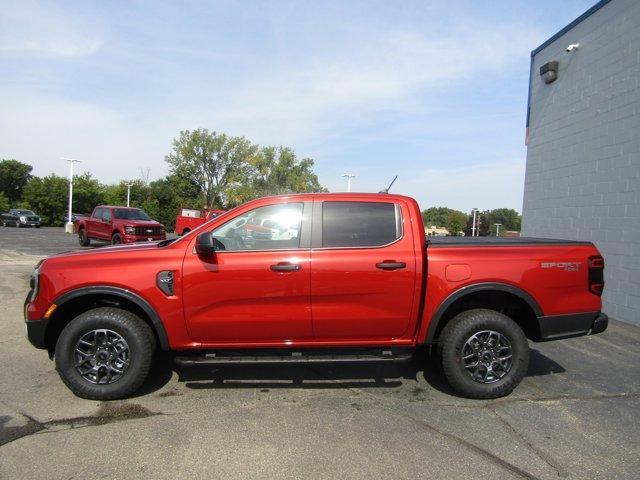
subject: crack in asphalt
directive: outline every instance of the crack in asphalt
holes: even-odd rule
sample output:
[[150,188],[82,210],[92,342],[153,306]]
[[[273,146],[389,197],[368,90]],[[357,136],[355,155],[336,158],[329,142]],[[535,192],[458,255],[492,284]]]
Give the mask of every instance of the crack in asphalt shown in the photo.
[[11,427],[0,427],[0,446],[1,446],[24,437],[38,433],[54,432],[53,427],[66,426],[70,429],[98,426],[116,422],[145,418],[165,414],[158,412],[153,412],[142,406],[137,404],[118,404],[102,403],[96,415],[74,417],[61,419],[57,419],[41,422],[23,411],[17,412],[28,420],[24,425]]
[[568,473],[553,457],[540,449],[530,441],[500,414],[494,406],[490,406],[489,408],[500,422],[506,427],[509,432],[524,443],[532,452],[552,469],[554,470],[559,477],[567,477]]

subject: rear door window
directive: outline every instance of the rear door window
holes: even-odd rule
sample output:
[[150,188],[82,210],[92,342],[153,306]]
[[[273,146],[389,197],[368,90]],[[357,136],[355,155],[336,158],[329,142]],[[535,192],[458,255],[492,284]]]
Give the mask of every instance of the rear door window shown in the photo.
[[322,247],[346,248],[353,247],[378,247],[390,244],[402,237],[402,227],[400,206],[393,203],[373,202],[323,202],[322,215]]

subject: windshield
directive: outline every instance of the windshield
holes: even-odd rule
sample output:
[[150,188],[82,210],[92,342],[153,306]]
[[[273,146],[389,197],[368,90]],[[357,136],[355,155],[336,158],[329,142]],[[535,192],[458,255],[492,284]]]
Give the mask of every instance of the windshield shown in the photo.
[[13,210],[13,213],[20,215],[35,215],[34,212],[33,212],[29,210]]
[[143,210],[139,209],[114,209],[113,211],[116,219],[133,220],[152,220]]

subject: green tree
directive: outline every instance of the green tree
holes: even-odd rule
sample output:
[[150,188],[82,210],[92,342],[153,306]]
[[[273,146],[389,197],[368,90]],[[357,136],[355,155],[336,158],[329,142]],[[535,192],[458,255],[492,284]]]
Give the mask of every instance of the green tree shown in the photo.
[[0,192],[0,213],[4,213],[8,211],[10,208],[10,204],[4,193]]
[[20,201],[25,187],[31,177],[32,166],[25,164],[13,159],[3,159],[0,163],[0,192],[4,194],[7,199],[10,203],[14,203]]
[[40,216],[44,225],[50,226],[63,224],[65,214],[67,210],[68,192],[68,179],[52,174],[46,177],[32,177],[28,182],[24,188],[23,197],[24,204],[30,209]]
[[443,227],[448,229],[447,225],[451,218],[459,219],[461,216],[465,216],[465,224],[466,222],[466,213],[446,207],[432,207],[422,211],[423,223],[428,227],[432,226]]
[[495,224],[501,224],[500,230],[501,232],[508,231],[521,231],[521,216],[515,209],[499,208],[485,212],[489,224],[488,227],[491,236],[496,234],[496,229]]
[[237,202],[232,198],[233,192],[238,190],[247,179],[251,172],[251,165],[255,162],[254,158],[258,151],[258,146],[254,145],[243,137],[232,137],[203,129],[198,129],[193,131],[181,131],[179,137],[173,141],[173,152],[166,156],[166,161],[171,165],[171,173],[198,186],[204,202],[205,206],[227,208]]
[[449,232],[449,234],[455,236],[464,231],[464,229],[467,223],[468,215],[460,211],[453,210],[448,213],[444,226],[445,226]]
[[314,161],[308,158],[298,159],[291,148],[279,146],[281,147],[261,147],[259,154],[254,157],[252,163],[253,168],[251,184],[246,185],[246,192],[243,197],[237,200],[244,201],[262,196],[292,193],[320,192],[326,190],[320,185],[317,175],[313,172]]
[[[97,180],[91,177],[90,173],[85,173],[74,177],[73,190],[73,203],[72,207],[73,213],[77,213],[90,214],[95,206],[104,202],[105,188]],[[65,205],[68,209],[67,203]]]

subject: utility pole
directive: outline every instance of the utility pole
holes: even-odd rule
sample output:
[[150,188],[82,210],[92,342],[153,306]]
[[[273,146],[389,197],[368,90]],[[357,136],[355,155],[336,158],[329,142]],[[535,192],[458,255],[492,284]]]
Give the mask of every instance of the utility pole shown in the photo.
[[497,226],[496,227],[496,235],[498,238],[499,234],[499,229],[502,224],[498,223],[497,223],[493,225]]
[[72,212],[73,190],[73,167],[74,163],[80,162],[80,160],[62,157],[61,160],[66,160],[69,164],[69,190],[68,211],[68,215],[67,222],[65,225],[65,232],[69,234],[73,234],[74,225],[72,221]]
[[356,175],[352,173],[346,173],[341,176],[347,178],[347,192],[350,192],[351,190],[351,180],[357,176],[358,175]]
[[476,233],[476,217],[478,209],[477,208],[473,208],[472,211],[473,215],[472,224],[472,237],[477,236]]
[[126,184],[127,188],[127,197],[126,206],[129,207],[130,205],[130,191],[132,184],[133,183],[128,183]]

